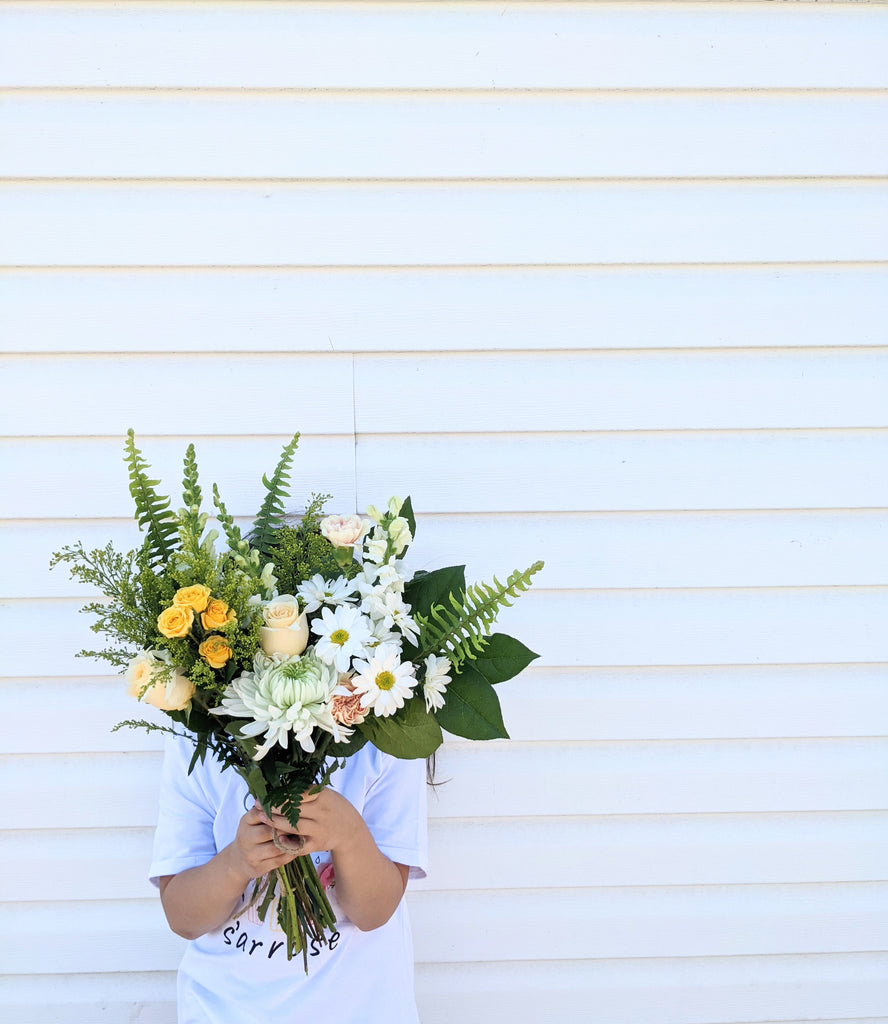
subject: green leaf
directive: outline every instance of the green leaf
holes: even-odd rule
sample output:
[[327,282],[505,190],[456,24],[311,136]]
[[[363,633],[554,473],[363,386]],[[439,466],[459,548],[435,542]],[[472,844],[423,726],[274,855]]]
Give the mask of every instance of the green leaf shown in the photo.
[[329,756],[336,758],[345,758],[350,756],[362,748],[367,743],[367,736],[356,728],[351,737],[338,743],[334,742],[329,744],[326,751]]
[[415,541],[416,533],[416,524],[415,517],[412,505],[411,497],[407,496],[403,503],[402,507],[399,514],[407,521],[411,535]]
[[512,601],[528,589],[533,576],[543,568],[544,562],[538,561],[525,570],[511,572],[504,585],[493,577],[493,585],[481,582],[473,584],[458,596],[452,592],[447,595],[447,601],[433,604],[429,614],[414,610],[414,618],[419,630],[418,652],[413,660],[418,661],[432,653],[445,655],[457,671],[466,660],[475,660],[485,649],[488,636],[501,608],[510,606]]
[[477,655],[471,667],[485,678],[490,684],[496,684],[512,678],[517,675],[539,656],[516,639],[504,634],[496,633],[489,636],[483,652]]
[[504,725],[499,700],[491,684],[471,665],[466,665],[461,672],[453,677],[446,690],[444,706],[434,714],[440,726],[455,735],[474,740],[482,740],[509,737]]
[[441,728],[435,718],[426,711],[424,701],[420,695],[409,700],[394,716],[381,717],[371,714],[357,728],[380,750],[400,759],[415,759],[429,757],[443,742]]
[[460,594],[465,591],[465,565],[445,567],[429,572],[417,572],[405,588],[404,599],[411,605],[411,613],[428,616],[433,605],[442,604],[448,599],[451,593]]

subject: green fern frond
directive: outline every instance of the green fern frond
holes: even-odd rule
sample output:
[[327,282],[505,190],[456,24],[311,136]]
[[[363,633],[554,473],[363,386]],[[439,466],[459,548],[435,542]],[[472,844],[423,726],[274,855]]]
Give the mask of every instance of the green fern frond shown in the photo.
[[287,487],[289,479],[289,468],[298,445],[300,435],[297,433],[284,448],[270,481],[264,474],[262,481],[268,492],[263,502],[252,528],[251,539],[253,547],[259,551],[262,556],[269,557],[275,538],[275,534],[285,513],[283,501],[289,494]]
[[433,653],[445,655],[457,670],[467,660],[473,660],[485,647],[491,628],[495,622],[500,608],[510,606],[512,601],[529,588],[532,576],[543,568],[543,562],[538,561],[522,572],[514,570],[503,585],[494,577],[492,586],[486,583],[471,584],[460,597],[451,593],[449,597],[451,609],[439,604],[433,604],[428,616],[417,613],[415,619],[420,629],[419,653],[413,660],[418,661]]
[[129,489],[136,506],[135,517],[146,536],[144,547],[151,562],[167,561],[178,546],[178,525],[177,518],[170,508],[170,499],[157,494],[155,489],[159,484],[158,480],[149,479],[147,471],[150,467],[134,444],[134,431],[129,429],[125,446],[125,461],[128,465],[130,482]]

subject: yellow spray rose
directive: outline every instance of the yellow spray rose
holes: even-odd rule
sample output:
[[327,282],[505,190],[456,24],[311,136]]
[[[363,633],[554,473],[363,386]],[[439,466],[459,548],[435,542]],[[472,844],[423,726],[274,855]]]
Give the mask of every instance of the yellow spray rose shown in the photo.
[[203,612],[207,607],[210,597],[210,590],[204,585],[196,584],[191,586],[180,588],[173,597],[173,606],[190,608],[196,613]]
[[204,640],[198,647],[199,653],[213,669],[221,669],[232,656],[232,650],[225,638],[218,635],[213,635]]
[[190,607],[178,606],[174,605],[160,613],[157,622],[159,633],[168,638],[182,638],[187,636],[193,623],[194,613]]
[[200,617],[203,628],[208,631],[218,630],[234,620],[236,616],[233,610],[230,610],[228,606],[225,602],[218,599],[210,599],[205,610]]

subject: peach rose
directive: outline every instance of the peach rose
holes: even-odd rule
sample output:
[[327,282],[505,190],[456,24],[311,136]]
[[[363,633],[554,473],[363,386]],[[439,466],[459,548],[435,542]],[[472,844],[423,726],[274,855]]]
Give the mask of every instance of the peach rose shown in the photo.
[[208,631],[218,630],[235,619],[235,614],[228,606],[225,602],[218,599],[210,599],[205,610],[200,617],[203,628]]
[[226,639],[218,635],[214,635],[207,638],[200,644],[198,649],[199,653],[213,669],[222,669],[232,656],[233,652]]
[[164,636],[170,638],[182,638],[187,636],[193,623],[194,611],[189,607],[175,605],[160,613],[157,620],[158,631]]
[[210,590],[203,585],[197,584],[188,587],[180,588],[173,597],[173,605],[177,607],[184,607],[191,608],[193,612],[198,613],[202,612],[206,609],[210,596]]
[[320,524],[320,532],[335,548],[353,547],[365,532],[365,522],[359,515],[337,516],[332,515],[324,518]]

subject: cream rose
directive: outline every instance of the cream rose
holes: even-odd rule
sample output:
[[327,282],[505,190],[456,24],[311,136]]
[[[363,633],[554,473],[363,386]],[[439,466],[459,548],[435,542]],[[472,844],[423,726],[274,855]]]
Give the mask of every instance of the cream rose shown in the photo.
[[264,653],[268,655],[281,654],[289,656],[301,654],[307,646],[309,634],[306,612],[300,612],[300,606],[297,598],[291,595],[282,595],[264,604],[262,608],[262,613],[265,624],[260,630],[260,644]]
[[170,669],[167,660],[152,649],[140,653],[130,662],[125,675],[128,686],[128,695],[164,711],[184,710],[189,704],[195,691],[194,684],[177,668]]
[[332,515],[324,518],[320,524],[320,532],[335,548],[353,547],[365,532],[365,522],[359,515],[337,516]]

